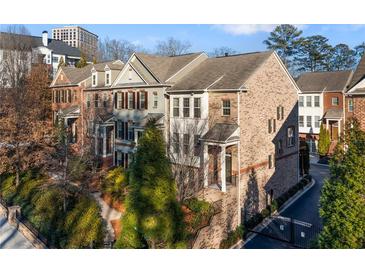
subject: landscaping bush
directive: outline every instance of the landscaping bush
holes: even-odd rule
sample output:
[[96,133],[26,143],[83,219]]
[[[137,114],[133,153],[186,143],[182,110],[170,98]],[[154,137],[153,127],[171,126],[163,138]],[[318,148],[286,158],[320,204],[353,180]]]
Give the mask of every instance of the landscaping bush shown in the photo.
[[190,223],[188,225],[190,226],[191,230],[196,230],[209,221],[209,219],[214,213],[214,209],[212,205],[208,202],[207,201],[199,200],[196,198],[190,198],[192,199],[185,200],[184,205],[192,211],[192,219]]
[[94,199],[84,196],[79,200],[71,211],[67,213],[65,220],[64,229],[67,235],[67,242],[64,248],[93,248],[102,247],[103,243],[104,235],[103,223],[100,214],[100,209],[98,205]]
[[117,167],[107,172],[106,176],[103,178],[102,183],[102,189],[103,193],[109,195],[112,199],[113,201],[122,202],[124,199],[126,195],[127,185],[127,177],[126,173],[122,167]]
[[242,239],[244,234],[244,230],[243,226],[239,225],[235,230],[228,233],[227,238],[221,241],[220,246],[221,249],[227,249],[231,247],[235,244],[241,239]]
[[15,175],[9,175],[2,180],[0,187],[0,192],[2,197],[5,201],[7,204],[11,204],[13,199],[16,194],[16,187],[14,182],[15,180]]

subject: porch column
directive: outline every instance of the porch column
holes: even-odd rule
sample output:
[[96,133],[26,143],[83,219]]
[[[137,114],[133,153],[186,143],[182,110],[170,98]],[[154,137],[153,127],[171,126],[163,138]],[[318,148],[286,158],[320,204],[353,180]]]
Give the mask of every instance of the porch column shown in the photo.
[[106,126],[104,126],[103,129],[103,155],[105,158],[106,154],[106,144],[107,146],[106,142],[107,138],[107,133]]
[[208,154],[208,145],[203,142],[203,152],[201,156],[201,166],[203,175],[203,179],[204,187],[208,187],[209,183],[208,178],[209,171],[208,160],[209,155]]
[[329,130],[329,119],[326,119],[326,129]]
[[220,152],[221,160],[221,174],[220,172],[221,178],[221,188],[222,192],[226,192],[226,163],[225,159],[226,151],[226,147],[227,146],[223,145],[221,147],[221,154]]
[[338,120],[338,139],[341,135],[341,120],[342,119]]

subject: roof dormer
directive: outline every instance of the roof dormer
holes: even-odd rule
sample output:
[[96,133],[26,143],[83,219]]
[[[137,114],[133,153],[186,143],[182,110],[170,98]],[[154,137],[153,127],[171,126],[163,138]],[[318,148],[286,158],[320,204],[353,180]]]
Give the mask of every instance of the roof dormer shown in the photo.
[[98,78],[97,76],[97,72],[95,68],[94,67],[91,71],[92,75],[92,84],[91,82],[92,87],[96,87],[97,85]]
[[108,65],[106,65],[104,69],[105,71],[105,86],[110,86],[112,81],[111,78],[111,71]]

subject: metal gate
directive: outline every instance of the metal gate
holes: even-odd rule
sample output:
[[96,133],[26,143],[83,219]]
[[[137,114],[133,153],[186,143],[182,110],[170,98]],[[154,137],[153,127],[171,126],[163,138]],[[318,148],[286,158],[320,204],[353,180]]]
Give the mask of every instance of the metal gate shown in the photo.
[[314,243],[320,231],[320,227],[314,225],[310,223],[291,218],[281,216],[277,215],[278,216],[271,216],[267,218],[266,225],[263,227],[256,227],[248,230],[248,231],[271,238],[277,240],[285,242],[290,244],[298,248],[312,248]]

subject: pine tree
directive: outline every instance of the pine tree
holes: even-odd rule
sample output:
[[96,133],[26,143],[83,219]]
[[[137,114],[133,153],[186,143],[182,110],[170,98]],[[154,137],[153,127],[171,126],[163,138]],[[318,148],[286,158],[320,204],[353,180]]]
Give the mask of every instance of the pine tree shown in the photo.
[[59,69],[61,68],[59,67],[63,67],[67,66],[67,65],[64,60],[63,56],[61,56],[59,61],[58,68]]
[[365,143],[365,133],[360,130],[357,121],[353,120],[348,123],[346,127],[346,136],[337,147],[333,158],[330,164],[331,177],[325,181],[320,200],[320,214],[323,219],[323,229],[319,237],[318,243],[320,248],[365,248]]
[[322,124],[320,129],[318,145],[318,152],[321,157],[323,157],[327,155],[330,145],[330,136],[328,131],[324,126],[323,124]]
[[82,53],[81,56],[80,60],[76,63],[76,67],[78,68],[82,68],[88,65],[86,56]]
[[165,145],[161,131],[156,128],[153,123],[149,123],[143,135],[139,141],[138,147],[130,172],[129,191],[126,198],[126,213],[122,218],[122,230],[121,235],[116,244],[116,247],[125,248],[171,248],[179,241],[182,234],[182,214],[181,209],[177,201],[177,194],[176,185],[173,179],[171,171],[171,167],[165,152]]
[[302,39],[301,37],[302,31],[293,25],[284,24],[278,26],[272,31],[267,39],[262,42],[267,46],[267,48],[272,50],[276,50],[278,54],[281,58],[286,66],[289,67],[291,66],[291,62],[297,51]]

